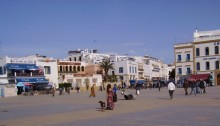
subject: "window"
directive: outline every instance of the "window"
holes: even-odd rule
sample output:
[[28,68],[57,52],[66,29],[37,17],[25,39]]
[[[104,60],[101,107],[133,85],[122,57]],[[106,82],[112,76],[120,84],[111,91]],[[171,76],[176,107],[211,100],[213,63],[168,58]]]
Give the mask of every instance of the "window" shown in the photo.
[[50,66],[44,66],[45,72],[45,74],[51,74],[51,71]]
[[66,66],[66,71],[68,71],[68,66]]
[[199,48],[196,48],[196,56],[200,56],[200,52]]
[[62,66],[60,66],[60,70],[62,73]]
[[119,67],[119,73],[123,73],[123,67]]
[[207,46],[205,49],[205,54],[206,56],[209,55],[209,48]]
[[186,61],[190,61],[190,54],[186,54]]
[[219,61],[215,61],[215,68],[218,69],[219,69]]
[[0,67],[0,75],[4,74],[3,73],[3,69],[4,68]]
[[84,66],[83,67],[82,65],[81,70],[84,71]]
[[74,57],[74,61],[76,61],[76,57]]
[[135,66],[135,73],[137,73],[137,68]]
[[134,67],[132,67],[132,73],[134,73]]
[[77,71],[80,71],[80,66],[78,66],[77,69]]
[[181,62],[181,55],[178,55],[177,59],[178,57],[177,62]]
[[206,70],[209,70],[210,68],[210,66],[209,62],[206,62]]
[[219,54],[219,47],[217,46],[215,46],[215,54]]
[[70,72],[72,72],[72,66],[70,66],[69,69]]
[[4,74],[6,74],[6,66],[4,66],[3,71]]
[[187,67],[187,73],[185,74],[191,74],[191,72],[190,67]]
[[69,60],[70,61],[72,61],[70,57]]
[[73,69],[74,72],[76,72],[76,66],[74,66]]
[[200,70],[200,63],[198,62],[197,61],[196,66],[197,70]]
[[79,61],[81,61],[82,57],[80,55],[79,57]]
[[181,75],[182,73],[182,68],[178,68],[178,74]]
[[132,72],[131,67],[130,65],[129,69],[130,73]]
[[112,71],[112,75],[115,75],[115,73],[116,72]]

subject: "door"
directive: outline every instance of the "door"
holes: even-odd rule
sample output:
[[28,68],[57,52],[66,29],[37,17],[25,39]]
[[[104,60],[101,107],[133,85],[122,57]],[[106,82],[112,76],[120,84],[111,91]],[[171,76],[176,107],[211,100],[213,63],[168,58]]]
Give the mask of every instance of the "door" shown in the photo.
[[220,85],[220,74],[218,74],[217,77],[217,85]]

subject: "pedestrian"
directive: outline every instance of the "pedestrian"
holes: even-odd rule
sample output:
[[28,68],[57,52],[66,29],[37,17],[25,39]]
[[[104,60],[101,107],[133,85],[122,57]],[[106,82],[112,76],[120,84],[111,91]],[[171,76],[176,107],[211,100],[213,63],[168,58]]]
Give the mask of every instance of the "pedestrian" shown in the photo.
[[159,92],[161,88],[161,84],[159,78],[157,81],[157,85]]
[[53,97],[55,97],[55,88],[53,86],[51,92]]
[[114,84],[113,91],[114,95],[113,96],[113,101],[116,102],[117,102],[117,91],[118,89],[116,84]]
[[79,93],[80,89],[80,87],[78,86],[75,88],[77,89],[77,93]]
[[111,84],[109,84],[108,83],[106,92],[107,98],[107,109],[113,110],[114,106],[113,95],[113,91],[111,87]]
[[171,100],[173,98],[173,94],[175,90],[175,86],[173,82],[171,80],[168,85],[168,89],[170,97]]
[[95,84],[93,84],[93,86],[91,88],[91,92],[90,97],[95,97]]
[[205,80],[203,80],[204,85],[204,89],[203,93],[206,93],[206,88],[207,84]]
[[185,95],[188,95],[188,93],[189,81],[186,79],[185,79],[183,84],[184,92],[185,90]]
[[196,96],[197,93],[196,88],[196,82],[197,84],[196,80],[194,81],[192,81],[190,85],[191,87],[191,91],[190,96],[193,92]]
[[141,84],[138,82],[136,85],[136,95],[139,95],[140,94],[140,90],[141,86],[140,88]]

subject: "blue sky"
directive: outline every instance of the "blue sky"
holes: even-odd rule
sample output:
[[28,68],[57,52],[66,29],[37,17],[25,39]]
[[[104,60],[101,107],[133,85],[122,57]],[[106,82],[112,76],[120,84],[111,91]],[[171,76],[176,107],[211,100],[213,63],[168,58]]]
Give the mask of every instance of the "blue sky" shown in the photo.
[[220,29],[220,0],[0,0],[0,38],[1,44],[0,55],[7,55],[11,57],[17,57],[38,54],[44,55],[55,58],[66,58],[69,51],[79,49],[98,49],[100,53],[116,53],[122,55],[140,56],[149,55],[161,59],[166,63],[170,63],[174,61],[173,44],[181,42],[189,42],[193,40],[193,33],[197,27],[199,31]]

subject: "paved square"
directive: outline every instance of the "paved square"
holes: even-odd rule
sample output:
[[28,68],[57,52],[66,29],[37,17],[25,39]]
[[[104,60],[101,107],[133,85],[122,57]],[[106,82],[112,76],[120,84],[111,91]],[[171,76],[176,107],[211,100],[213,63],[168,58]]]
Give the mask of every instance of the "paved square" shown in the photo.
[[[99,102],[101,100],[106,101],[106,95],[104,91],[103,92],[97,91],[97,96],[94,98],[89,96],[90,92],[72,93],[59,96],[57,93],[55,97],[48,95],[22,96],[3,98],[0,99],[0,126],[62,126],[133,126],[135,125],[140,126],[198,126],[220,126],[220,87],[208,87],[206,94],[191,95],[185,96],[182,88],[177,88],[174,94],[173,100],[169,99],[167,88],[161,89],[160,93],[157,89],[142,89],[136,100],[125,100],[118,90],[118,100],[115,104],[116,108],[113,110],[106,110],[105,112],[101,112]],[[135,90],[126,90],[134,94]]]

